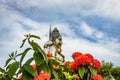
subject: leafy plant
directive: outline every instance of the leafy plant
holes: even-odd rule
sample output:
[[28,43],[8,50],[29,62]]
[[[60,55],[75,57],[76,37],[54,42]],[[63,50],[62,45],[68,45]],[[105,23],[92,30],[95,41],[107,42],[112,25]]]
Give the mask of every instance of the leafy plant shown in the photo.
[[100,69],[99,73],[103,76],[104,80],[109,80],[107,79],[111,80],[110,79],[120,80],[120,75],[119,77],[120,73],[120,67],[114,67],[112,62],[108,62],[102,61],[101,69]]
[[[40,37],[35,35],[30,34],[26,34],[28,35],[25,35],[25,40],[24,38],[20,47],[22,49],[26,42],[27,43],[29,44],[29,47],[25,48],[26,49],[22,51],[24,52],[19,53],[16,51],[9,54],[9,58],[6,61],[4,68],[1,68],[0,66],[0,80],[88,80],[96,78],[97,79],[98,77],[101,78],[101,76],[96,74],[98,72],[100,68],[100,62],[98,60],[94,59],[92,55],[88,54],[84,54],[84,55],[80,53],[75,53],[71,56],[74,58],[74,62],[70,62],[70,61],[64,63],[55,58],[50,52],[46,53],[45,52],[38,43],[33,40],[36,39],[40,39]],[[32,56],[30,56],[28,60],[24,61],[26,60],[24,59],[27,54],[32,54]],[[103,80],[102,79],[98,79],[101,80]],[[95,76],[99,76],[97,77]]]

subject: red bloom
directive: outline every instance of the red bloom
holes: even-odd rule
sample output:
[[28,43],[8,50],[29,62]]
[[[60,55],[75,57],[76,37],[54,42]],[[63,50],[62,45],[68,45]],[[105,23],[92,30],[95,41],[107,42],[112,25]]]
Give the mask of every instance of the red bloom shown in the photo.
[[50,75],[47,73],[41,73],[41,71],[39,75],[35,76],[33,80],[50,80]]
[[53,57],[52,53],[50,52],[48,52],[47,55],[49,57]]
[[87,53],[89,54],[85,54],[83,55],[88,56],[88,59],[89,57],[92,61],[94,58],[91,54]]
[[77,64],[74,62],[70,64],[70,68],[74,71],[73,72],[78,70],[78,68],[79,64]]
[[94,67],[98,70],[100,70],[100,62],[96,59],[94,59],[93,62],[93,67]]
[[74,58],[74,62],[72,64],[71,62],[70,68],[74,70],[77,70],[79,66],[82,66],[91,65],[97,69],[98,70],[100,70],[100,62],[98,60],[94,59],[94,57],[90,54],[83,54],[79,52],[74,52],[76,53],[73,53],[72,57]]
[[72,54],[72,58],[75,59],[83,54],[80,52],[75,52]]
[[80,56],[77,58],[76,59],[74,62],[77,64],[85,66],[86,65],[91,63],[92,62],[90,58],[88,56],[84,55],[83,55],[81,56]]
[[99,75],[97,75],[92,79],[95,80],[103,80],[102,76],[98,74]]
[[70,66],[70,68],[74,69],[72,70],[77,70],[80,65],[84,66],[88,64],[91,64],[93,59],[93,56],[89,54],[84,54],[83,56],[83,54],[79,52],[75,52],[75,54],[74,52],[72,56],[75,60],[74,61]]

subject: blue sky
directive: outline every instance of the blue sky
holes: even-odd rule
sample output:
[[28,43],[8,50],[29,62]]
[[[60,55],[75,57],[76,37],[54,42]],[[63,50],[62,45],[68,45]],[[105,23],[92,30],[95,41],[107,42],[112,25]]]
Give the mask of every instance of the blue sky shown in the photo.
[[118,0],[76,0],[72,1],[68,0],[0,0],[0,62],[0,66],[3,66],[5,61],[8,57],[8,54],[12,52],[13,51],[18,50],[19,53],[22,50],[19,47],[23,38],[24,38],[24,34],[31,33],[37,35],[41,37],[41,39],[39,42],[41,46],[48,40],[48,33],[50,25],[52,25],[52,28],[56,27],[59,29],[63,39],[63,43],[64,43],[62,47],[63,48],[63,52],[62,53],[66,56],[66,60],[72,60],[71,55],[73,52],[78,51],[85,53],[90,53],[96,58],[100,60],[104,60],[107,62],[111,61],[112,62],[113,62],[115,66],[120,66],[120,32],[120,1]]

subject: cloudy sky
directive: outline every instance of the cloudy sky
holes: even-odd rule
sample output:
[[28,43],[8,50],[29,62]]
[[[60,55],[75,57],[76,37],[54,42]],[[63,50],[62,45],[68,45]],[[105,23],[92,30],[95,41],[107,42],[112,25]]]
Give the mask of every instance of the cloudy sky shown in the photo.
[[28,34],[29,33],[37,35],[41,37],[41,39],[39,43],[42,47],[43,45],[48,39],[48,34],[50,25],[52,25],[52,30],[55,26],[56,27],[58,28],[62,36],[63,40],[62,52],[65,56],[67,61],[68,60],[72,60],[71,55],[74,51],[79,51],[83,53],[90,53],[96,58],[100,60],[104,60],[107,62],[111,61],[112,62],[113,62],[115,66],[120,66],[120,14],[120,0],[68,0],[0,0],[0,66],[4,65],[5,61],[8,57],[8,53],[9,54],[13,51],[20,50],[19,46],[20,46],[21,42],[24,37],[24,34]]

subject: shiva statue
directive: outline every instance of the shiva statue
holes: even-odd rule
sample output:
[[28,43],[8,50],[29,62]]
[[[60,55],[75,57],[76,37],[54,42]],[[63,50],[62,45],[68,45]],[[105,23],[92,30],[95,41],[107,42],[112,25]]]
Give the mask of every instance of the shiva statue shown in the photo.
[[58,29],[56,27],[52,30],[51,31],[51,27],[50,25],[49,35],[49,39],[44,45],[44,49],[48,52],[54,53],[54,57],[58,59],[63,62],[64,62],[64,58],[65,58],[63,54],[61,53],[62,51],[61,46],[62,48],[63,41],[62,43],[62,38],[60,34]]

